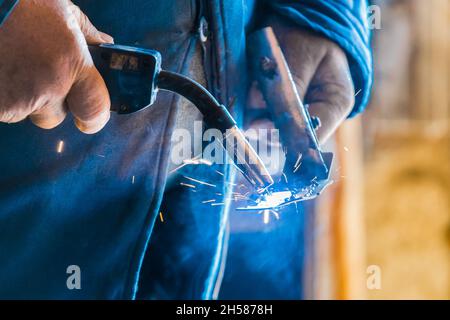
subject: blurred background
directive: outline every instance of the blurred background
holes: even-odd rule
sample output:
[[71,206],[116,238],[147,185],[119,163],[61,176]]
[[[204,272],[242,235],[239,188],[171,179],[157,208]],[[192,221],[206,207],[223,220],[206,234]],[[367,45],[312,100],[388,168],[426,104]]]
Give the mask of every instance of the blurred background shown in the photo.
[[450,293],[450,81],[450,0],[378,0],[371,3],[381,8],[381,28],[373,33],[375,81],[371,103],[364,115],[349,121],[340,129],[332,146],[336,154],[334,174],[336,183],[316,202],[299,209],[284,213],[281,219],[265,223],[261,217],[232,215],[229,255],[220,297],[224,299],[238,298],[309,299],[450,299]]
[[450,108],[450,0],[405,0],[383,1],[375,1],[382,9],[382,29],[374,32],[375,80],[372,103],[362,119],[362,141],[361,146],[364,193],[363,217],[364,255],[367,266],[374,264],[380,266],[382,278],[382,289],[363,292],[368,298],[399,299],[450,299],[450,293],[450,166],[450,138],[449,134]]

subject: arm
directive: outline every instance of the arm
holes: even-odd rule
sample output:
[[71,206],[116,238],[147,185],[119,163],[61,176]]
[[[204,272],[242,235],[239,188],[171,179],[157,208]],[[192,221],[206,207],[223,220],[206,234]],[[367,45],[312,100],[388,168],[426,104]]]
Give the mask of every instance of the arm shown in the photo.
[[13,10],[15,2],[8,0],[0,0],[2,17],[9,16],[0,28],[0,115],[0,122],[13,123],[21,121],[28,117],[33,123],[42,128],[49,129],[56,127],[64,120],[67,114],[71,113],[78,128],[85,133],[94,133],[100,130],[110,118],[110,105],[109,96],[105,83],[95,67],[86,44],[96,44],[114,41],[111,37],[97,30],[83,13],[70,0],[31,0],[19,1]]
[[370,32],[367,22],[368,9],[366,0],[277,0],[268,2],[271,11],[280,17],[287,18],[294,24],[304,29],[313,31],[324,36],[339,45],[345,52],[348,59],[351,73],[357,95],[354,107],[350,115],[353,116],[362,111],[366,105],[369,99],[372,82],[372,58],[370,46]]

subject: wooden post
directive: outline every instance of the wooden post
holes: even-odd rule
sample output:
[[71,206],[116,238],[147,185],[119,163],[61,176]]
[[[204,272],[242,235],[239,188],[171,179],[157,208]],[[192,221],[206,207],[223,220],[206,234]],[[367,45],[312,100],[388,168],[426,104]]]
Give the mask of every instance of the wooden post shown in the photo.
[[449,80],[450,68],[450,2],[447,0],[430,0],[426,1],[418,0],[414,0],[413,11],[413,24],[415,31],[416,50],[415,54],[413,91],[411,93],[412,103],[415,118],[427,123],[432,122],[432,125],[427,125],[427,127],[432,128],[434,134],[441,134],[447,132],[448,128],[450,97],[450,84]]

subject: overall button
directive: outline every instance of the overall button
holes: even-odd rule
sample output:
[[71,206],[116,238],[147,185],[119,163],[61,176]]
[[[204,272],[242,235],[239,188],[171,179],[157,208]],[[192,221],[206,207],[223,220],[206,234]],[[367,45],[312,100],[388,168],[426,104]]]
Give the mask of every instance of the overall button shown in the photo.
[[208,23],[205,17],[201,17],[200,21],[199,32],[201,42],[205,43],[208,39],[209,33],[209,28]]

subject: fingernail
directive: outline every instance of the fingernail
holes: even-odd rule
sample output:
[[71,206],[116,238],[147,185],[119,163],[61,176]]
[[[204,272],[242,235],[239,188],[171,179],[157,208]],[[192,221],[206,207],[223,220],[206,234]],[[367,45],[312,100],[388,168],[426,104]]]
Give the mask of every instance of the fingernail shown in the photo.
[[105,43],[109,43],[114,44],[114,38],[111,36],[105,33],[101,32],[100,33],[101,38]]

